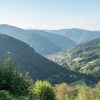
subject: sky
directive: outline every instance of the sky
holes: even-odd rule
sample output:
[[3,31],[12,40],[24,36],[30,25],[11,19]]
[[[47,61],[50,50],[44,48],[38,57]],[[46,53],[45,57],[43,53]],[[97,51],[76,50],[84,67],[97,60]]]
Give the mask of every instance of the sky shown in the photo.
[[7,24],[15,26],[22,28],[33,29],[56,29],[73,28],[79,28],[93,30],[100,30],[100,0],[0,0],[0,24]]

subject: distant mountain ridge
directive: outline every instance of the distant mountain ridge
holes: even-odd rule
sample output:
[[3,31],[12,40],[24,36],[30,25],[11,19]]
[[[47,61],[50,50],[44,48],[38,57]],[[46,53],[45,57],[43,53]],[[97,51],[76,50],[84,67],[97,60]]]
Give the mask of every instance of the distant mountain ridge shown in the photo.
[[100,38],[100,31],[92,31],[81,29],[75,28],[71,28],[73,29],[68,29],[54,30],[49,30],[49,32],[51,32],[55,34],[55,33],[58,34],[65,36],[71,39],[77,43],[79,44],[84,42],[98,38]]

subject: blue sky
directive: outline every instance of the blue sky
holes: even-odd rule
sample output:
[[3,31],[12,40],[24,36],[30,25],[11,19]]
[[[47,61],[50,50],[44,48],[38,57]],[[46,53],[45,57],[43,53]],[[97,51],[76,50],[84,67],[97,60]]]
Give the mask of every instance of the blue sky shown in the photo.
[[0,0],[0,24],[7,24],[12,25],[23,28],[43,29],[54,29],[71,28],[80,28],[94,30],[100,30],[100,0]]

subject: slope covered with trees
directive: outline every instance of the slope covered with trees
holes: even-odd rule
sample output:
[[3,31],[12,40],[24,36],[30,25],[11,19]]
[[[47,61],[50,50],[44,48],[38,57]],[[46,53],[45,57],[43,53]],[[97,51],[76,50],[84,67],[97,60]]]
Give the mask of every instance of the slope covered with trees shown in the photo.
[[33,48],[32,48],[28,45],[23,42],[20,41],[11,37],[6,35],[0,34],[0,49],[1,47],[0,52],[0,61],[3,62],[2,60],[8,57],[9,55],[13,60],[14,58],[15,63],[18,63],[19,67],[19,69],[23,70],[25,73],[26,71],[30,73],[31,77],[34,79],[40,79],[47,78],[57,73],[60,69],[59,68],[61,67],[56,64],[52,62],[51,62],[45,58],[41,56],[37,53],[35,52]]
[[94,76],[99,78],[100,80],[100,38],[94,40],[92,40],[88,42],[78,45],[75,47],[65,52],[61,53],[59,53],[59,54],[52,57],[52,56],[49,58],[61,65],[67,67],[67,68],[75,71],[78,72],[84,73],[88,75],[89,74],[93,75]]
[[76,81],[80,80],[81,79],[86,80],[86,82],[88,82],[92,81],[92,83],[96,83],[95,82],[94,78],[90,78],[90,76],[87,76],[83,74],[77,73],[73,71],[67,70],[67,69],[62,67],[51,61],[50,61],[47,59],[43,57],[34,51],[35,50],[28,45],[23,42],[6,35],[0,34],[0,62],[2,63],[4,59],[8,58],[6,57],[12,57],[10,58],[14,61],[16,68],[22,70],[25,74],[25,72],[29,72],[30,75],[34,81],[38,79],[44,79],[48,80],[53,83],[66,82],[70,83]]

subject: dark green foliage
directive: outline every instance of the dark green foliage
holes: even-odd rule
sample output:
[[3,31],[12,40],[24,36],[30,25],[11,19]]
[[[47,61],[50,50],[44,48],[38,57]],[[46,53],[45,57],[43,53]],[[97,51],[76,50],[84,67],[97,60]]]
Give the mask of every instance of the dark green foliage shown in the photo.
[[[19,96],[21,97],[18,97],[14,100],[32,100],[27,96]],[[35,100],[34,98],[33,100]]]
[[[50,78],[54,75],[56,74],[61,70],[63,69],[58,65],[53,62],[50,61],[43,57],[37,53],[28,45],[18,40],[8,36],[1,34],[0,35],[0,62],[2,63],[4,59],[5,59],[10,55],[13,60],[15,64],[16,69],[21,69],[21,71],[25,73],[25,72],[29,72],[30,76],[32,77],[34,81],[38,79],[46,79]],[[19,67],[19,68],[17,67],[18,65]]]
[[0,93],[0,100],[14,100],[14,98],[8,93],[10,92],[4,91],[6,90],[1,90]]
[[29,81],[30,83],[29,79],[27,82],[25,75],[23,75],[20,71],[16,71],[14,68],[14,66],[11,60],[9,59],[8,58],[4,65],[0,67],[0,90],[6,90],[14,94],[15,95],[27,95],[29,86],[30,86]]

